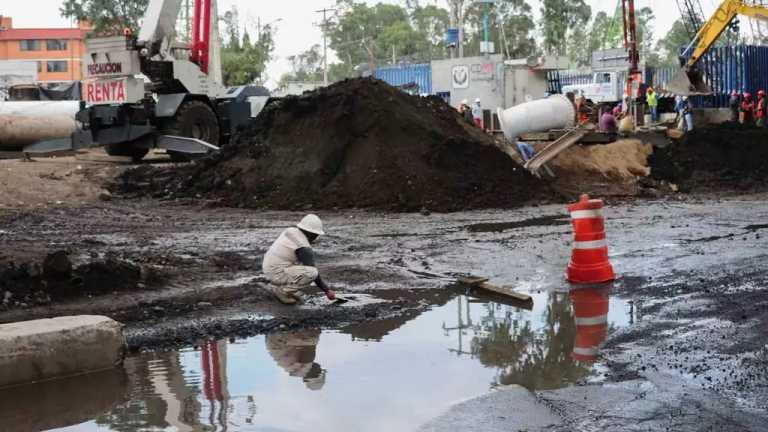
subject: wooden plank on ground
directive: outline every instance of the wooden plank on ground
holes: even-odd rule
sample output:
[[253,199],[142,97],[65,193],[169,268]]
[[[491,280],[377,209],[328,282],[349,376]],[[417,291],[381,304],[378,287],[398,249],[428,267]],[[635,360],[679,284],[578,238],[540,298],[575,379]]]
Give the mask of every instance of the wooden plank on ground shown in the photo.
[[472,276],[458,278],[459,283],[470,287],[474,290],[490,296],[499,296],[517,301],[526,303],[533,301],[531,296],[522,293],[516,292],[510,289],[496,286],[488,282],[488,278]]
[[512,290],[505,288],[499,287],[491,284],[487,282],[484,282],[477,285],[474,285],[473,288],[486,292],[491,295],[497,295],[507,297],[523,302],[531,302],[533,301],[531,296],[523,293],[516,292]]
[[537,175],[542,166],[556,157],[562,152],[579,142],[588,132],[588,131],[581,129],[574,129],[557,140],[551,143],[537,153],[525,164],[525,168]]

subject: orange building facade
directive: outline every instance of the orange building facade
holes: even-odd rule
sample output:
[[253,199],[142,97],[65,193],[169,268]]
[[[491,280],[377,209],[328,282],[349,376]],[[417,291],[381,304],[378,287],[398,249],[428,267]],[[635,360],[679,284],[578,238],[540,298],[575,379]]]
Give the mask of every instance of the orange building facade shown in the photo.
[[33,61],[37,63],[38,83],[52,83],[78,81],[82,79],[82,59],[85,53],[85,38],[90,29],[89,23],[79,23],[77,28],[14,28],[11,17],[0,16],[0,60]]

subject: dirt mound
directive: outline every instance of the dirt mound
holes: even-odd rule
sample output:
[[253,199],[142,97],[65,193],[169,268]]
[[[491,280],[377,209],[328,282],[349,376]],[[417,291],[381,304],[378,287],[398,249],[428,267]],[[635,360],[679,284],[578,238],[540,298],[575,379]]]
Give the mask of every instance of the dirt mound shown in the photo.
[[354,78],[298,97],[289,97],[269,105],[249,127],[242,131],[219,153],[192,166],[173,169],[142,168],[124,173],[119,189],[123,192],[151,193],[157,196],[191,197],[196,196],[217,200],[221,205],[254,208],[298,209],[317,208],[373,208],[412,212],[425,207],[435,211],[454,211],[473,208],[515,207],[536,198],[551,197],[550,188],[527,173],[503,153],[486,134],[462,119],[454,109],[439,99],[410,96],[378,80]]
[[[582,193],[588,193],[601,196],[633,196],[638,194],[640,190],[638,179],[645,177],[649,174],[647,159],[653,151],[653,146],[638,139],[621,139],[615,142],[604,145],[582,145],[574,146],[566,150],[549,164],[556,176],[553,182],[553,187],[561,193],[570,196],[577,196]],[[545,145],[536,145],[538,150]]]
[[76,266],[72,263],[68,252],[60,250],[45,255],[38,260],[34,259],[19,261],[12,257],[0,256],[0,310],[44,304],[80,297],[98,295],[121,291],[137,291],[142,285],[142,270],[138,265],[112,257],[95,260]]
[[725,123],[718,125],[713,125],[694,130],[683,138],[666,148],[657,149],[649,159],[652,169],[652,175],[655,179],[668,181],[677,184],[681,191],[703,191],[729,189],[754,190],[766,190],[765,181],[768,177],[768,129],[749,127],[736,123]]

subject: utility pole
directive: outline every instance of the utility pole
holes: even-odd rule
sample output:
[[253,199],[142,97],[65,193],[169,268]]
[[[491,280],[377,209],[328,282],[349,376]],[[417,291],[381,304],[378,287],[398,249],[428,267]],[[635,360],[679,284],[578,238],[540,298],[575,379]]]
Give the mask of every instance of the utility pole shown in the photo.
[[454,58],[454,51],[459,58],[463,57],[464,24],[464,10],[465,0],[449,0],[449,5],[451,9],[450,18],[452,27],[457,28],[458,32],[458,41],[456,49],[452,50],[451,57]]
[[323,35],[323,80],[324,86],[328,86],[328,74],[327,51],[327,40],[328,18],[327,16],[328,12],[335,12],[337,9],[324,8],[315,12],[318,13],[322,13],[323,19],[321,26],[322,31]]

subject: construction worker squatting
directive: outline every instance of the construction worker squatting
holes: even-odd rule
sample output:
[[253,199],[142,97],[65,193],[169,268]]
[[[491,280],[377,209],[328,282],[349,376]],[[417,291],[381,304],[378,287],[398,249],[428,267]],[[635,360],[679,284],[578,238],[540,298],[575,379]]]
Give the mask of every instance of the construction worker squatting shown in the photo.
[[322,279],[316,266],[314,254],[311,244],[324,234],[322,220],[312,213],[303,218],[297,226],[285,229],[269,248],[264,257],[262,265],[263,273],[270,281],[273,294],[284,304],[296,304],[298,291],[308,287],[314,282],[326,295],[329,300],[335,300],[335,294]]

